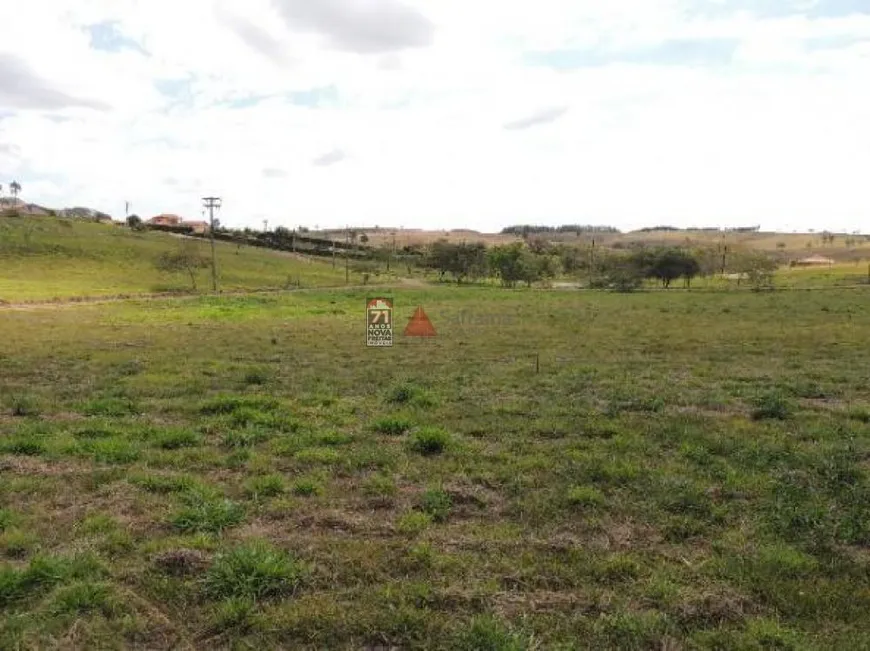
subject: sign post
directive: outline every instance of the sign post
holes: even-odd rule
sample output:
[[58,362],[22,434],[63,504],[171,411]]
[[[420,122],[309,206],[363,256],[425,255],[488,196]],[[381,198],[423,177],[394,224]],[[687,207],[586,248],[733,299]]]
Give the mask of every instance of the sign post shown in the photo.
[[393,347],[393,298],[367,298],[366,314],[367,320],[367,347]]

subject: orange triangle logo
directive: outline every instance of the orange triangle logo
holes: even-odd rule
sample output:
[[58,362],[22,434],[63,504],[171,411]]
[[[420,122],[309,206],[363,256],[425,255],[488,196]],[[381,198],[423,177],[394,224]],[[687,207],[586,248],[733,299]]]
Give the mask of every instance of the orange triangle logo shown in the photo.
[[437,332],[422,307],[418,307],[416,310],[403,334],[408,337],[433,337],[437,336]]

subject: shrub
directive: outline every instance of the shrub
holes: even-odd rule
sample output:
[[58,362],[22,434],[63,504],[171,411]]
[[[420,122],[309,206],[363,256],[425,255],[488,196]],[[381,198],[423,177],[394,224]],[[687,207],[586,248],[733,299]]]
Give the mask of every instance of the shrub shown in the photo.
[[255,600],[292,593],[298,586],[305,572],[303,565],[291,555],[262,542],[253,542],[235,548],[228,552],[217,557],[207,573],[205,585],[207,594],[214,598],[247,598]]
[[446,431],[440,428],[432,427],[427,427],[421,429],[413,434],[409,440],[409,445],[411,450],[425,456],[438,455],[447,449],[451,442],[451,435]]

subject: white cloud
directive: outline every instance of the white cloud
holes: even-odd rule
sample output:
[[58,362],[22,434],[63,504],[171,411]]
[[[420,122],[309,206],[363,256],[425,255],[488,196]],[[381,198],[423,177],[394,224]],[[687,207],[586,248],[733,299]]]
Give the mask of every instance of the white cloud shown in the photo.
[[[27,200],[52,205],[88,205],[117,214],[129,199],[138,213],[176,212],[198,217],[203,193],[224,196],[224,223],[257,226],[264,217],[272,224],[458,226],[497,229],[511,222],[606,222],[625,228],[666,222],[678,225],[759,224],[773,228],[862,227],[867,208],[863,177],[870,168],[870,10],[860,13],[761,16],[714,7],[705,0],[611,0],[606,3],[579,3],[573,0],[507,1],[498,6],[454,0],[331,0],[314,4],[297,0],[250,0],[243,6],[226,0],[153,1],[117,0],[35,0],[16,8],[15,29],[5,29],[0,49],[0,117],[0,183],[18,176]],[[91,48],[92,26],[112,23],[113,33],[140,46],[111,52]],[[4,71],[16,80],[14,93],[2,84]]]

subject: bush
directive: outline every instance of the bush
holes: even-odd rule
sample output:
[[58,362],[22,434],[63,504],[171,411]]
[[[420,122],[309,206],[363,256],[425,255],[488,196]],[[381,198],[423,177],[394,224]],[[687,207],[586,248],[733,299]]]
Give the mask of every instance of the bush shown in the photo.
[[241,546],[217,557],[207,573],[205,584],[207,594],[214,598],[246,598],[256,600],[265,598],[290,594],[297,588],[305,572],[303,565],[291,555],[264,542],[253,542]]
[[411,450],[425,456],[438,455],[447,449],[451,442],[451,435],[446,431],[440,428],[431,427],[421,429],[413,434],[409,440],[409,446]]

